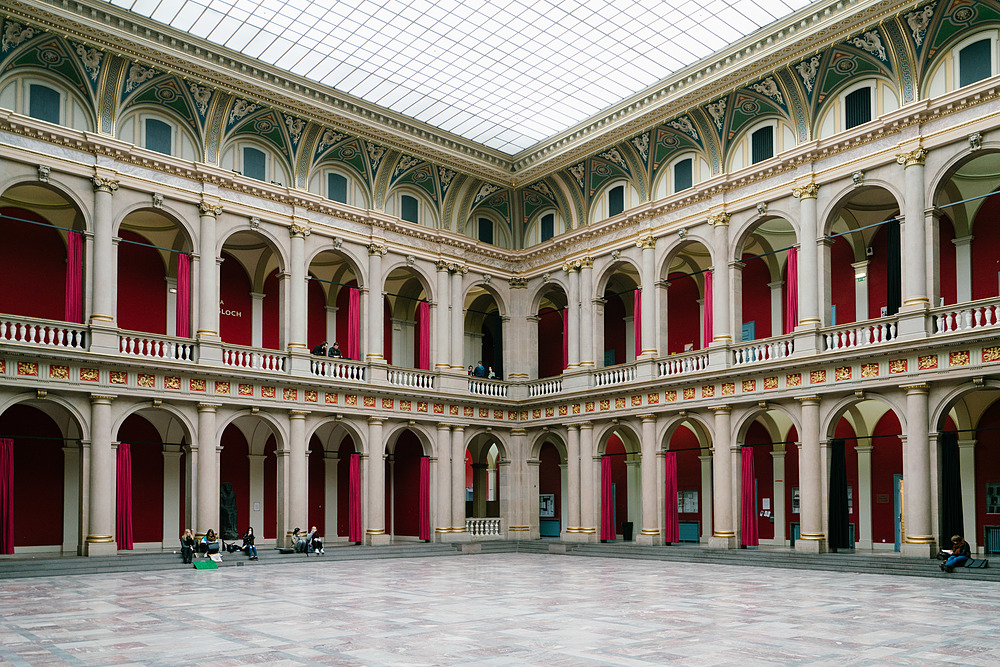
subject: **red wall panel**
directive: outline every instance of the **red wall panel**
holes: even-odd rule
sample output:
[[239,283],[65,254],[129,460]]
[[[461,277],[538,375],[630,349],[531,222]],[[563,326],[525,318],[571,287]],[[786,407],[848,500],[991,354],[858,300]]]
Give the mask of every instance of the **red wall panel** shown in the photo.
[[62,435],[57,425],[48,415],[30,406],[19,404],[9,407],[0,417],[0,436],[14,438],[14,471],[13,486],[14,520],[14,547],[31,546],[61,545],[63,540],[64,464]]
[[544,308],[538,312],[538,377],[541,378],[561,375],[564,369],[563,350],[563,311],[548,308]]
[[350,436],[346,436],[341,443],[338,451],[337,494],[337,536],[349,537],[349,510],[350,458],[355,451],[353,441]]
[[[335,287],[313,280],[308,280],[307,333],[307,344],[310,349],[320,344],[323,340],[327,340],[326,323],[326,289]],[[334,341],[329,341],[331,346]],[[346,318],[346,308],[344,312]]]
[[[836,324],[845,324],[855,322],[856,317],[855,271],[851,264],[855,262],[855,256],[850,244],[844,236],[835,237],[831,249],[831,290],[832,304],[836,306]],[[821,307],[826,308],[829,316],[829,306],[821,303]],[[805,267],[799,266],[800,271],[809,270]]]
[[700,307],[698,302],[702,297],[699,287],[691,275],[680,277],[680,274],[672,274],[668,279],[669,283],[667,301],[667,320],[666,324],[668,331],[667,343],[668,353],[683,353],[686,344],[692,344],[695,350],[702,348],[701,323]]
[[[236,497],[238,516],[237,525],[241,536],[245,533],[250,524],[250,484],[249,447],[245,437],[240,429],[231,423],[222,434],[221,443],[223,448],[220,458],[220,483],[230,482]],[[221,526],[213,526],[217,533],[221,530]],[[255,527],[255,534],[260,528]]]
[[324,451],[319,438],[314,435],[310,441],[308,461],[308,503],[307,514],[310,527],[316,526],[321,536],[326,535],[325,514],[325,495],[326,477]]
[[[677,491],[689,491],[693,490],[698,492],[698,512],[678,514],[679,521],[697,521],[702,522],[702,508],[705,499],[702,492],[701,475],[701,463],[698,458],[701,454],[700,446],[695,433],[685,426],[679,426],[671,437],[669,445],[669,449],[676,452],[677,480]],[[703,533],[705,528],[704,523],[699,523]]]
[[997,296],[1000,283],[998,276],[1000,272],[1000,235],[997,231],[997,221],[1000,217],[1000,194],[994,194],[986,199],[976,214],[972,234],[974,238],[971,245],[972,265],[972,296],[974,300]]
[[[626,326],[625,322],[626,308],[621,295],[605,292],[606,303],[604,307],[604,346],[605,354],[610,351],[614,352],[614,364],[626,363]],[[627,296],[632,299],[632,293],[628,292]]]
[[120,328],[133,331],[161,334],[166,334],[167,287],[165,282],[166,272],[160,252],[153,248],[135,243],[149,244],[149,240],[139,234],[123,229],[119,235],[125,241],[132,241],[136,243],[119,242],[118,249],[118,283],[117,321]]
[[894,475],[903,473],[902,466],[902,447],[900,437],[900,425],[895,413],[889,411],[878,422],[873,432],[876,437],[872,441],[873,447],[871,463],[872,487],[872,508],[873,542],[893,544],[895,536],[894,485]]
[[768,285],[771,281],[770,271],[763,258],[745,259],[745,265],[742,271],[742,324],[751,321],[755,322],[755,339],[766,338],[781,332],[772,332],[771,301],[771,289]]
[[281,311],[280,292],[277,268],[265,279],[263,292],[265,295],[262,306],[263,327],[262,348],[280,350],[280,331]]
[[412,431],[406,430],[399,436],[393,452],[393,500],[394,518],[393,535],[419,537],[419,473],[422,448],[418,439]]
[[945,305],[951,305],[957,302],[956,250],[953,240],[955,236],[953,224],[946,215],[942,215],[939,220],[939,280],[940,296],[943,297]]
[[65,289],[67,252],[66,243],[58,231],[53,228],[9,219],[14,218],[45,222],[43,218],[29,211],[17,208],[0,208],[0,215],[10,217],[0,218],[0,267],[0,312],[15,315],[63,321],[65,317]]
[[265,539],[275,539],[277,535],[277,471],[276,444],[273,434],[265,444],[264,452],[265,456],[263,488],[264,492],[263,517],[264,524],[263,531]]
[[[605,455],[609,455],[611,459],[611,468],[612,482],[615,486],[615,504],[616,534],[623,534],[623,524],[628,521],[628,505],[629,505],[625,448],[622,441],[616,434],[612,434],[609,438],[605,451]],[[633,526],[633,537],[637,532],[637,527]]]
[[239,345],[250,346],[252,341],[252,312],[251,285],[246,272],[240,263],[230,254],[222,252],[223,261],[220,268],[220,335],[223,342]]
[[125,420],[119,430],[118,441],[131,444],[132,508],[133,538],[134,543],[164,541],[173,544],[173,536],[163,536],[163,469],[162,442],[159,433],[148,420],[134,413]]
[[539,460],[539,494],[554,494],[554,504],[555,518],[561,518],[561,480],[560,455],[555,446],[547,442],[540,447]]

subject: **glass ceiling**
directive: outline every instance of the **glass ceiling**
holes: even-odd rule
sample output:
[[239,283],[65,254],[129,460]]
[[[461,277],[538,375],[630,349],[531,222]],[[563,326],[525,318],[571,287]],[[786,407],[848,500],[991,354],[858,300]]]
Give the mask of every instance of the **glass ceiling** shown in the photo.
[[469,0],[108,0],[110,3],[465,138],[512,155],[581,122],[754,31],[809,4],[810,0]]

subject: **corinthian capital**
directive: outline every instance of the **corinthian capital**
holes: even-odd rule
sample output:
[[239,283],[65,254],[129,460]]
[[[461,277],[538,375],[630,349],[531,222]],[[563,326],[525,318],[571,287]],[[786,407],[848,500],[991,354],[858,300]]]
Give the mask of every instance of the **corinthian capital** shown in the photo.
[[656,238],[650,234],[649,235],[643,236],[637,239],[635,245],[639,248],[645,250],[651,250],[655,248]]
[[922,146],[918,146],[915,150],[897,155],[896,161],[905,167],[916,166],[921,166],[925,164],[926,157],[928,153]]
[[95,176],[91,179],[93,184],[95,191],[108,193],[112,194],[119,189],[119,181],[98,176]]
[[728,226],[730,221],[731,215],[730,213],[724,211],[708,217],[707,221],[710,226]]
[[562,267],[563,271],[568,273],[579,270],[583,263],[579,260],[571,260],[564,263]]
[[819,186],[814,182],[809,183],[793,189],[792,193],[793,197],[802,199],[817,198]]
[[519,276],[515,276],[508,279],[508,283],[511,289],[527,289],[527,279],[523,277]]
[[222,213],[223,209],[221,205],[210,203],[203,199],[199,204],[199,210],[202,216],[210,216],[217,217]]
[[379,255],[383,256],[388,253],[388,249],[386,244],[372,243],[368,244],[368,251],[369,255]]
[[290,237],[296,237],[305,238],[311,234],[311,228],[307,224],[292,222],[289,228]]

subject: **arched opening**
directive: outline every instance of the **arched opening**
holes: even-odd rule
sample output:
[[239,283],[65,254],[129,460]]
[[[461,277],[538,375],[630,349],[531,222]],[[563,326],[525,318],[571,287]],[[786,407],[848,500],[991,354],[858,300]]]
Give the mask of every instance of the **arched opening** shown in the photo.
[[476,286],[467,293],[465,300],[465,345],[464,356],[467,365],[472,365],[474,369],[481,362],[488,378],[493,373],[496,379],[502,379],[504,375],[503,325],[498,304],[494,296],[482,287]]
[[550,442],[544,442],[539,451],[538,477],[539,501],[539,535],[543,538],[559,538],[562,527],[565,523],[563,496],[565,469],[565,463],[558,448]]
[[70,200],[54,189],[42,185],[26,184],[10,187],[0,198],[0,235],[4,239],[0,272],[0,313],[11,315],[76,323],[83,322],[84,220],[78,209]]
[[[270,541],[278,539],[278,475],[276,435],[271,424],[257,417],[243,414],[225,427],[220,440],[222,451],[220,458],[220,526],[215,529],[226,541],[244,535],[250,525],[258,536]],[[204,531],[208,527],[199,527],[199,531]]]
[[[679,542],[700,542],[703,536],[707,539],[711,535],[712,519],[706,508],[706,493],[711,493],[711,470],[710,451],[698,436],[700,429],[687,419],[672,432],[667,443],[667,451],[674,454],[673,465],[675,469],[676,489],[676,500]],[[673,498],[665,498],[666,503],[672,502]]]
[[537,378],[560,376],[568,363],[567,354],[567,297],[560,285],[551,285],[541,296],[536,314],[537,320]]
[[787,220],[780,218],[772,218],[756,224],[746,237],[738,254],[742,267],[738,275],[740,283],[740,339],[744,342],[790,333],[798,323],[791,321],[797,311],[797,275],[794,271],[790,283],[788,274],[789,258],[797,254],[795,231]]
[[428,458],[424,455],[422,443],[416,433],[409,429],[405,429],[398,436],[385,463],[386,484],[385,521],[388,531],[395,538],[406,538],[429,540],[429,497]]
[[284,294],[284,287],[279,279],[281,268],[279,255],[264,237],[252,231],[240,231],[229,237],[224,244],[221,255],[223,260],[220,270],[220,335],[223,343],[260,348],[281,349],[284,334],[281,317]]
[[608,435],[601,452],[600,490],[601,520],[600,537],[602,541],[610,541],[618,539],[632,540],[635,527],[642,524],[641,509],[640,457],[637,445],[631,434],[616,429]]
[[393,270],[386,279],[384,290],[384,355],[389,365],[430,370],[431,328],[429,305],[430,295],[420,277],[412,270],[401,267]]
[[323,251],[314,258],[309,266],[307,339],[309,346],[314,349],[324,341],[328,342],[330,349],[337,342],[342,358],[357,360],[361,358],[361,305],[359,276],[353,264],[342,254],[332,251]]
[[500,443],[493,436],[481,434],[472,439],[466,451],[466,479],[467,483],[466,516],[470,518],[498,518],[502,516],[501,507],[501,481],[500,466],[503,456]]
[[698,242],[688,242],[668,261],[662,277],[666,281],[665,302],[661,307],[667,314],[666,327],[661,329],[661,349],[666,349],[669,354],[677,354],[705,348],[711,341],[711,331],[705,331],[705,287],[711,279],[712,263],[711,254],[705,246]]
[[[635,266],[627,263],[619,263],[609,277],[603,292],[603,324],[598,326],[602,333],[603,345],[602,366],[610,366],[634,361],[642,349],[635,349],[638,336],[636,329],[636,315],[641,309],[639,284],[641,279]],[[588,299],[583,299],[585,308]]]

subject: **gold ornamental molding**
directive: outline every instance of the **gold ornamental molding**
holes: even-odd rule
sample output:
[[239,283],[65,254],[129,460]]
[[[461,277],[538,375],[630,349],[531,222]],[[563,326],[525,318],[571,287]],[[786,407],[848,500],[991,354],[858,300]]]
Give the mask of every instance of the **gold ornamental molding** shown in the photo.
[[292,238],[307,238],[311,233],[311,228],[308,224],[292,222],[289,228],[289,233]]
[[372,242],[368,244],[367,248],[369,256],[379,255],[384,256],[388,253],[388,249],[386,245]]
[[580,260],[580,269],[593,269],[594,261],[593,257],[589,256],[585,256]]
[[95,191],[112,194],[119,189],[119,181],[110,178],[106,178],[98,176],[95,176],[91,178]]
[[819,186],[815,182],[811,182],[800,187],[794,188],[792,192],[793,197],[801,199],[815,199],[818,195]]
[[582,261],[578,259],[576,260],[572,260],[565,262],[562,266],[562,270],[567,273],[570,273],[574,271],[579,271],[582,267]]
[[723,211],[715,215],[709,216],[707,219],[708,224],[713,227],[722,226],[728,226],[731,218],[731,214],[725,211]]
[[199,211],[202,216],[218,217],[223,212],[223,208],[220,204],[209,202],[203,199],[199,204]]
[[656,237],[651,234],[646,234],[635,241],[635,246],[643,250],[651,250],[655,249]]
[[918,145],[917,149],[897,155],[896,160],[898,164],[902,165],[906,168],[913,166],[924,166],[928,152],[924,147]]

